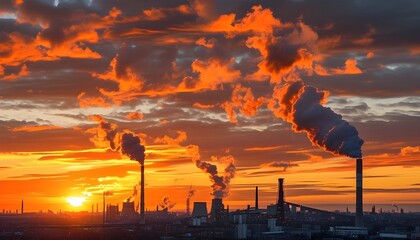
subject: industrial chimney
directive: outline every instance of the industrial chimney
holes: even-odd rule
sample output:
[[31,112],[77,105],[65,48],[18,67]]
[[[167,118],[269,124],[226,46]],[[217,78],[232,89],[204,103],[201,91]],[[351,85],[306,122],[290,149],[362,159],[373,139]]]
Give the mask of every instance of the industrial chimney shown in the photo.
[[21,214],[25,213],[24,212],[24,201],[22,198],[21,207]]
[[363,181],[362,183],[363,176],[362,172],[363,168],[362,159],[357,159],[356,162],[356,209],[355,226],[358,227],[363,227]]
[[277,219],[279,224],[283,224],[285,220],[284,200],[284,194],[283,183],[284,179],[283,178],[279,178],[278,181],[278,192],[277,211]]
[[219,223],[221,215],[221,214],[224,210],[224,206],[221,198],[216,198],[212,199],[212,201],[210,215],[210,223]]
[[145,224],[145,219],[144,212],[145,208],[144,197],[145,193],[144,195],[144,163],[141,163],[141,179],[140,184],[141,188],[140,195],[140,222],[141,224]]
[[256,186],[255,193],[255,210],[258,210],[259,209],[258,202],[258,186]]

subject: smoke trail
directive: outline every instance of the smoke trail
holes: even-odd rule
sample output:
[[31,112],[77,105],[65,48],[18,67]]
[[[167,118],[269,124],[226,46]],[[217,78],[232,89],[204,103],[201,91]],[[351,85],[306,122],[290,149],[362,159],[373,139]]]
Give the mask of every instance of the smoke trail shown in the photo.
[[191,185],[188,192],[188,194],[187,198],[190,199],[193,195],[194,197],[195,192],[194,188],[193,190]]
[[136,184],[135,186],[134,184],[133,190],[130,196],[128,198],[127,196],[126,202],[130,202],[134,200],[135,196],[138,194],[138,190],[137,187],[138,189],[138,184]]
[[355,127],[351,125],[346,121],[342,119],[342,116],[334,112],[331,109],[320,105],[326,102],[327,93],[311,86],[306,86],[300,81],[288,83],[281,88],[276,88],[273,95],[277,100],[276,104],[280,107],[276,109],[272,102],[270,107],[274,111],[276,115],[289,122],[292,123],[292,130],[299,132],[306,132],[308,137],[314,145],[322,147],[326,150],[336,154],[348,156],[354,158],[361,158],[362,154],[361,147],[364,141],[359,137],[358,132]]
[[174,201],[173,203],[169,196],[165,196],[162,200],[162,201],[159,205],[162,209],[162,211],[168,211],[173,208],[176,204]]
[[139,162],[140,164],[144,164],[145,154],[145,147],[141,143],[140,138],[135,134],[127,130],[120,132],[117,131],[117,125],[110,123],[98,115],[92,115],[88,117],[97,122],[98,122],[97,133],[91,140],[98,146],[101,147],[105,146],[109,148],[114,151],[119,151],[121,155],[126,156],[130,159]]
[[217,169],[217,166],[207,162],[200,160],[199,150],[198,146],[193,145],[189,145],[186,149],[187,155],[191,157],[196,166],[204,172],[208,174],[211,182],[213,183],[212,188],[213,190],[212,195],[217,198],[222,198],[228,196],[228,186],[232,178],[235,176],[236,168],[234,164],[234,158],[231,156],[224,157],[219,159],[226,164],[224,171],[224,175],[220,176]]

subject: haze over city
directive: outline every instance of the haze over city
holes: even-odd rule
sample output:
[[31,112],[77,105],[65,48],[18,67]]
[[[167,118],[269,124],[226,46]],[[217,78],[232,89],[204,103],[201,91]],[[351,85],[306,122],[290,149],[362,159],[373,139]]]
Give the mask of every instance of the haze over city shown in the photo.
[[304,0],[254,1],[167,0],[162,1],[38,0],[6,0],[0,2],[0,207],[3,213],[30,212],[100,212],[104,201],[112,205],[133,201],[136,214],[161,208],[174,212],[185,212],[189,202],[209,202],[219,198],[231,210],[248,208],[253,204],[257,185],[261,209],[279,202],[278,178],[284,178],[285,199],[289,202],[329,211],[356,211],[356,159],[363,159],[363,198],[362,211],[370,211],[375,204],[388,211],[420,212],[420,111],[420,27],[420,5],[415,1],[308,1]]

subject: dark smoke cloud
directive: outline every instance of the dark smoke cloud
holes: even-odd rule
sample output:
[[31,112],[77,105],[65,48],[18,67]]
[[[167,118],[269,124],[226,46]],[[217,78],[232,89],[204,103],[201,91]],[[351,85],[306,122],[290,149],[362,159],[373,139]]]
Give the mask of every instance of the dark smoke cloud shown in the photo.
[[126,131],[127,132],[123,132],[120,136],[120,141],[121,146],[120,150],[122,154],[127,156],[132,160],[134,160],[140,163],[144,163],[145,156],[144,151],[145,153],[145,148],[141,143],[140,138],[132,132]]
[[212,195],[216,198],[222,198],[228,196],[228,192],[229,188],[228,187],[232,178],[234,178],[236,172],[236,168],[234,164],[234,159],[231,155],[224,157],[220,158],[220,161],[226,164],[223,175],[219,175],[217,168],[217,166],[207,162],[200,160],[199,150],[198,146],[192,145],[187,146],[187,155],[189,155],[198,168],[209,175],[210,181],[214,184],[211,186],[213,190]]
[[314,145],[322,147],[326,150],[336,154],[348,156],[354,158],[362,158],[362,152],[361,147],[364,141],[359,137],[358,132],[354,126],[350,125],[347,121],[343,120],[341,115],[328,108],[321,105],[326,101],[327,93],[311,86],[306,86],[300,81],[286,84],[281,88],[279,88],[275,94],[278,98],[280,109],[276,114],[292,124],[293,130],[299,132],[306,132],[308,137]]
[[117,131],[117,124],[112,124],[105,120],[99,115],[92,115],[88,117],[94,121],[98,122],[97,134],[92,139],[96,145],[101,147],[105,146],[109,147],[112,151],[119,151],[121,155],[129,157],[132,160],[139,162],[140,164],[144,164],[145,154],[145,147],[141,143],[140,138],[135,134],[127,130],[120,132]]
[[279,73],[281,70],[289,68],[293,66],[293,64],[301,58],[300,54],[298,52],[298,46],[291,44],[284,40],[278,40],[276,43],[270,44],[266,47],[268,54],[266,58],[266,66],[269,71]]

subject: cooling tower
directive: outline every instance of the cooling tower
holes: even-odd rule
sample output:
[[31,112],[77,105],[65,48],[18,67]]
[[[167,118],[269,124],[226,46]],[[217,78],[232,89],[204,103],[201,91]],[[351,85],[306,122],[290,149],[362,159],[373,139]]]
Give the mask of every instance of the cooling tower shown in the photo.
[[216,198],[211,200],[213,201],[212,202],[210,214],[210,223],[214,223],[219,222],[221,215],[224,210],[224,206],[221,198]]
[[207,210],[207,206],[206,202],[194,202],[192,214],[192,217],[207,217],[208,213]]
[[357,159],[356,162],[356,211],[355,226],[358,227],[363,227],[363,181],[362,183],[363,176],[362,172],[363,168],[362,159]]
[[134,202],[123,202],[123,206],[121,214],[121,216],[124,220],[128,220],[135,219],[136,217],[136,215],[134,207]]

